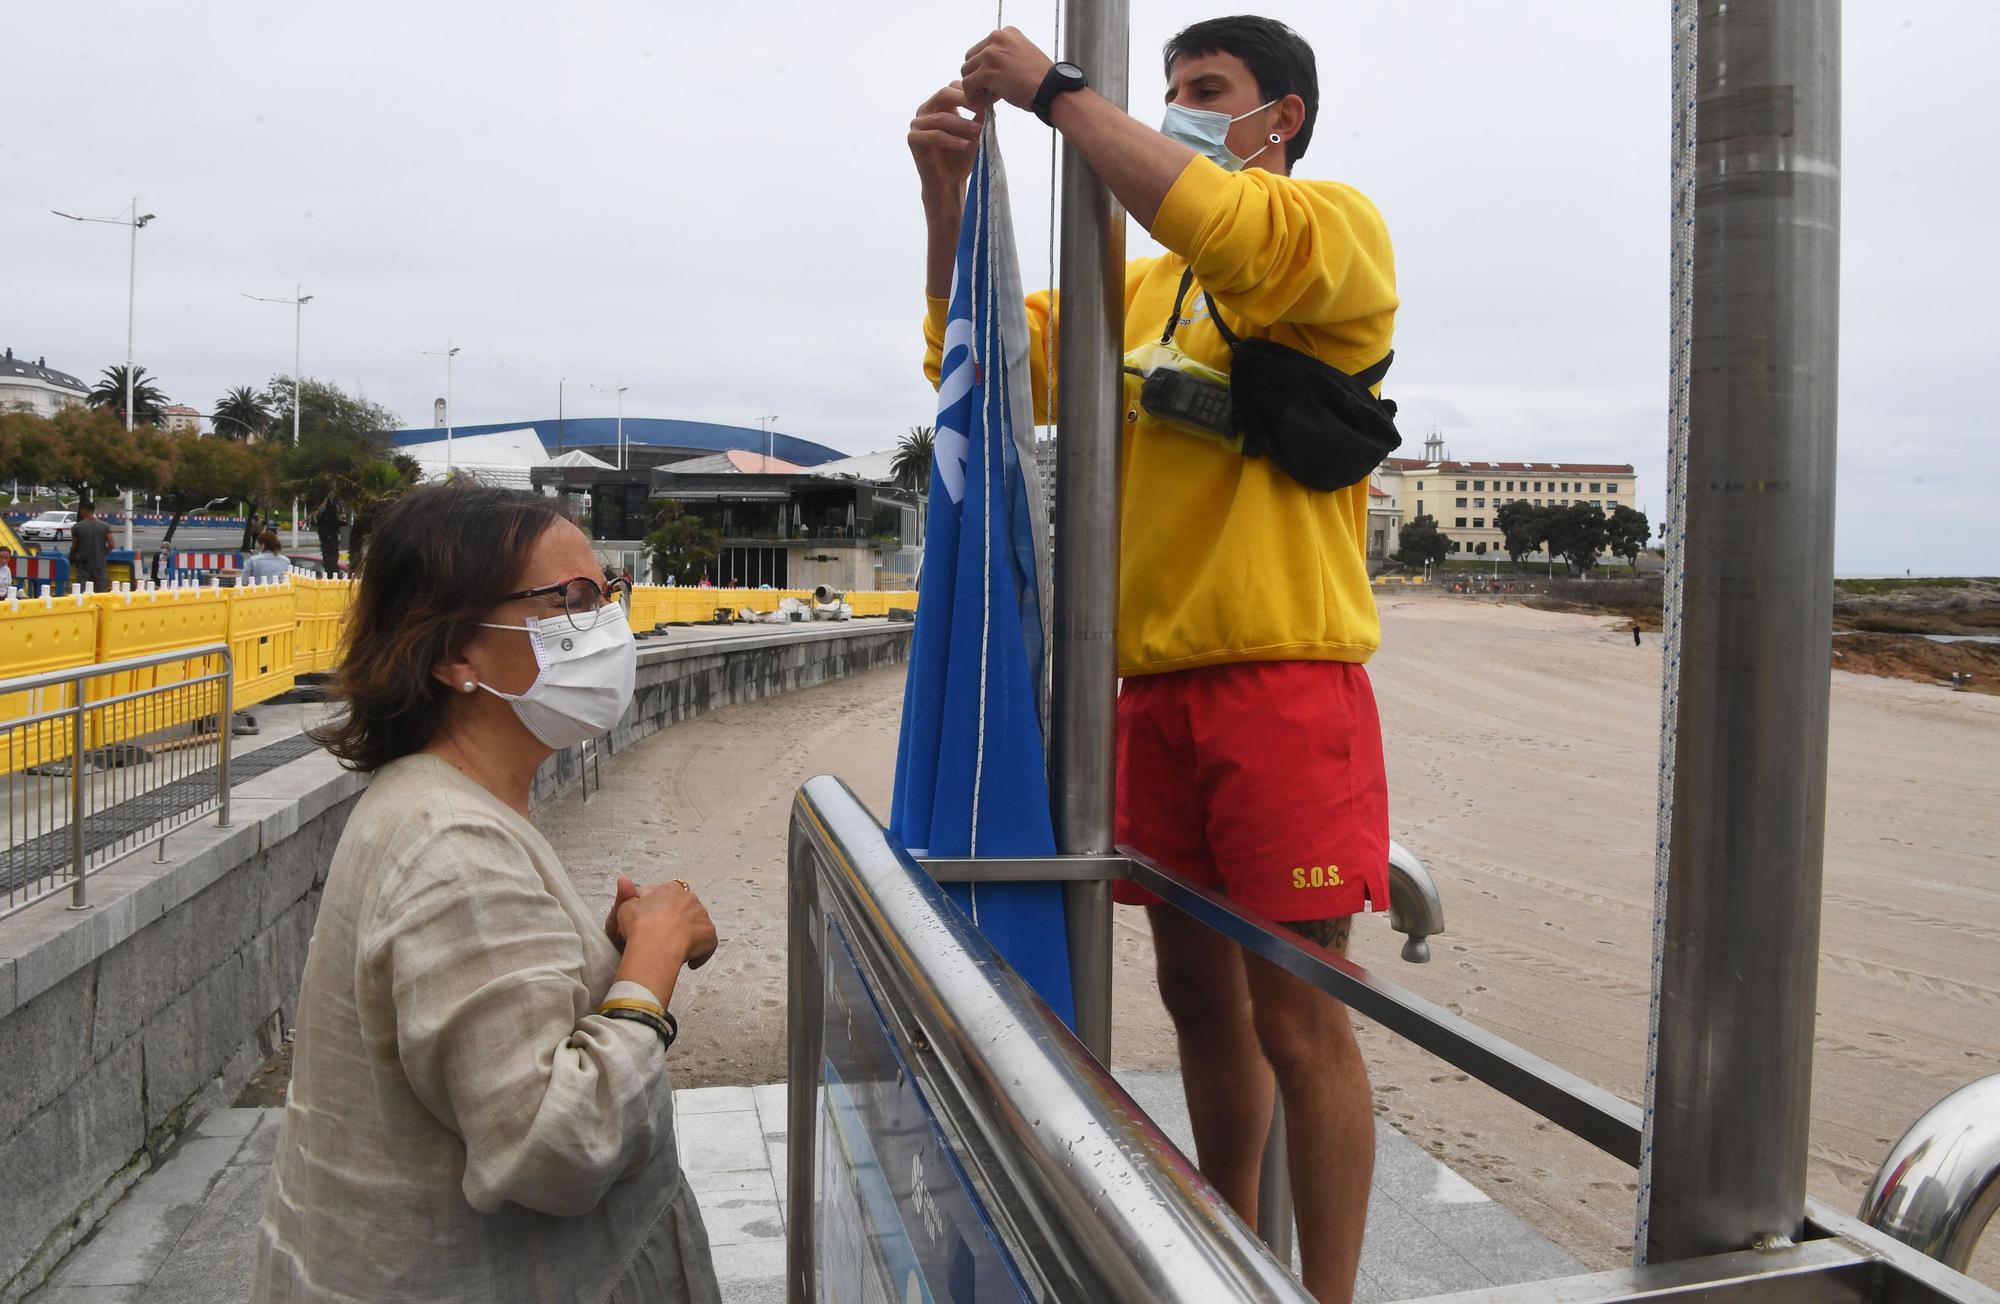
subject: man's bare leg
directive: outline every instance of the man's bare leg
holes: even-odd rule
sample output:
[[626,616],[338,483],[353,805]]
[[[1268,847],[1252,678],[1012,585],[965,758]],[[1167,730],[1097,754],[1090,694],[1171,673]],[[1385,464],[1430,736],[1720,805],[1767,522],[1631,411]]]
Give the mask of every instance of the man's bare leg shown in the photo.
[[1176,1029],[1183,1079],[1200,1171],[1246,1223],[1255,1226],[1262,1154],[1272,1115],[1273,1075],[1253,1026],[1251,1000],[1241,948],[1171,907],[1156,905],[1147,908],[1155,946],[1159,991]]
[[[1357,1274],[1373,1169],[1375,1133],[1370,1086],[1345,1005],[1265,961],[1246,954],[1243,959],[1256,1036],[1285,1103],[1289,1162],[1304,1284],[1322,1304],[1351,1300]],[[1352,918],[1291,923],[1287,927],[1327,949],[1346,954]]]

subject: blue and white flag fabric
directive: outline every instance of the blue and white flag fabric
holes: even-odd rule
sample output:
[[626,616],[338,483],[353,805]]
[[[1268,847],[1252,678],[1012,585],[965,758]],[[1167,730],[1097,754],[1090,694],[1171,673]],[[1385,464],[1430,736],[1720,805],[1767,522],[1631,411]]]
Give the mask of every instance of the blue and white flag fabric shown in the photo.
[[[1009,857],[1055,854],[1046,769],[1046,649],[1043,604],[1048,568],[1048,517],[1035,467],[1028,331],[1003,169],[990,123],[971,173],[944,339],[924,556],[899,747],[891,831],[918,855]],[[995,947],[1066,1023],[1074,1019],[1062,891],[1056,883],[968,883],[948,888]]]

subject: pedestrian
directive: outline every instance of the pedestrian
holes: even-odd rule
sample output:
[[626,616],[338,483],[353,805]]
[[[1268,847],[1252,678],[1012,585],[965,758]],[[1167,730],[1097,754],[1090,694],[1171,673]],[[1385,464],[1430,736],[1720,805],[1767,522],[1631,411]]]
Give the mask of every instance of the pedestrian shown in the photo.
[[701,966],[716,947],[714,924],[685,880],[642,887],[622,877],[601,924],[528,814],[533,775],[557,751],[602,735],[622,717],[632,697],[637,650],[615,585],[602,584],[588,538],[543,498],[460,479],[417,488],[381,513],[353,603],[337,689],[345,710],[313,736],[346,766],[371,776],[330,861],[298,998],[293,1073],[261,1224],[251,1298],[263,1302],[454,1300],[523,1304],[553,1299],[715,1304],[720,1296],[701,1213],[681,1167],[668,1054],[679,1030],[670,1010],[683,969]]
[[8,545],[0,544],[0,598],[5,598],[10,592],[14,584],[14,554]]
[[240,573],[240,579],[278,578],[287,575],[290,570],[290,560],[282,553],[280,536],[273,530],[266,529],[258,538],[259,551],[245,562]]
[[1635,648],[1641,646],[1641,627],[1639,623],[1635,621],[1632,627],[1632,637]]
[[[920,178],[926,230],[926,374],[937,384],[952,321],[949,297],[968,179],[985,122],[1004,102],[1050,125],[1167,252],[1121,269],[1129,369],[1173,383],[1126,388],[1118,613],[1117,840],[1158,858],[1328,951],[1346,953],[1354,913],[1387,907],[1387,790],[1379,716],[1364,666],[1380,642],[1366,565],[1367,476],[1320,474],[1337,452],[1343,473],[1368,455],[1358,431],[1255,457],[1201,405],[1168,398],[1228,386],[1243,413],[1253,359],[1265,359],[1265,384],[1335,383],[1327,368],[1371,387],[1387,367],[1398,303],[1389,235],[1377,208],[1355,187],[1291,175],[1312,136],[1320,100],[1313,50],[1293,29],[1264,17],[1229,17],[1195,23],[1166,44],[1167,110],[1158,131],[1088,87],[1098,70],[1054,63],[1015,28],[992,33],[968,54],[961,76],[920,106],[907,134]],[[1324,1302],[1353,1296],[1376,1146],[1370,1086],[1345,1006],[1150,896],[1118,884],[1117,900],[1149,907],[1160,994],[1176,1028],[1201,1173],[1251,1222],[1275,1095],[1283,1095],[1304,1285]],[[1034,403],[1045,404],[1045,342],[1058,327],[1055,296],[1042,291],[1026,301]]]
[[99,592],[110,591],[108,565],[112,534],[110,527],[97,517],[93,503],[86,500],[79,503],[77,520],[73,528],[69,556],[72,585],[88,582]]

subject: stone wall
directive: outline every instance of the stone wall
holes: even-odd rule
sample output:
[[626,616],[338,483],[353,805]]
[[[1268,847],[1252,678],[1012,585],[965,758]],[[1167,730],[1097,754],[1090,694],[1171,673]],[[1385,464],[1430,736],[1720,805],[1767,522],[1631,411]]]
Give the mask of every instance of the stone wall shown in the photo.
[[[364,782],[319,752],[233,789],[231,827],[205,820],[170,838],[164,863],[148,848],[91,876],[89,910],[73,913],[59,895],[0,922],[0,1304],[11,1304],[38,1284],[130,1184],[153,1165],[192,1119],[230,1100],[275,1048],[289,1026],[327,865]],[[908,651],[911,626],[871,624],[774,630],[738,639],[643,648],[633,708],[609,737],[604,758],[672,723],[715,709],[900,662]],[[575,748],[553,757],[536,779],[535,800],[545,802],[578,778],[581,755]]]

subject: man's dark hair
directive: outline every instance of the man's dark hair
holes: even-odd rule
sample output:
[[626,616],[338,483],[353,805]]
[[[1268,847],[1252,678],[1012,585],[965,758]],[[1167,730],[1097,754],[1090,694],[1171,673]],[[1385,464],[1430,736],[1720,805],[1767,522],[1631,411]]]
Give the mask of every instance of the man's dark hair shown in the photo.
[[1261,100],[1268,101],[1298,94],[1305,110],[1302,128],[1285,144],[1287,168],[1302,157],[1311,139],[1319,105],[1316,63],[1312,48],[1286,24],[1259,16],[1241,15],[1205,20],[1189,26],[1168,41],[1163,50],[1166,75],[1171,82],[1173,66],[1178,59],[1224,52],[1242,60],[1257,82]]

